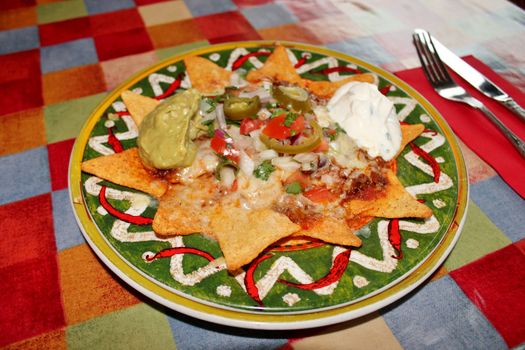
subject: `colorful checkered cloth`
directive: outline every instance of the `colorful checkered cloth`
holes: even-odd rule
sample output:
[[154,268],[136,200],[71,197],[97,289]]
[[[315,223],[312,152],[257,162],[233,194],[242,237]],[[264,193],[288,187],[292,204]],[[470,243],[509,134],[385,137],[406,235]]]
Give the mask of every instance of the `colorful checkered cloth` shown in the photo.
[[525,91],[525,12],[504,1],[433,1],[411,0],[351,2],[347,1],[191,0],[160,1],[156,0],[4,0],[0,2],[0,257],[0,347],[40,349],[175,349],[303,349],[396,348],[501,349],[525,346],[525,202],[485,163],[463,144],[471,185],[468,214],[462,236],[449,258],[430,280],[400,301],[362,318],[329,327],[299,331],[254,331],[209,324],[163,308],[128,287],[98,260],[83,239],[70,208],[67,186],[68,158],[76,135],[91,111],[108,92],[136,71],[175,53],[211,43],[260,39],[291,40],[327,46],[395,71],[419,65],[410,38],[413,27],[427,28],[458,53],[475,55],[518,88]]

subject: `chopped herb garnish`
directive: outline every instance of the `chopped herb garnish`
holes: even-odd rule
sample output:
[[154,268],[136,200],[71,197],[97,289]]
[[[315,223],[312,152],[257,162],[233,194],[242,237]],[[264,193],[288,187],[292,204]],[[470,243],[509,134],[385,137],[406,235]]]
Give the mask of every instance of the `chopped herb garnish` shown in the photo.
[[253,173],[255,177],[265,181],[269,180],[270,174],[276,170],[269,160],[265,160],[255,169]]
[[337,122],[335,125],[335,129],[337,132],[341,132],[345,134],[346,134],[346,132]]
[[278,116],[282,115],[282,114],[287,112],[286,110],[279,108],[278,108],[273,111],[272,112],[271,116],[269,117],[272,119]]
[[226,166],[228,166],[233,167],[235,171],[236,174],[239,168],[239,167],[236,163],[222,155],[217,155],[219,159],[219,162],[215,170],[215,176],[217,180],[221,180],[220,175],[220,170]]
[[272,103],[268,102],[265,107],[268,109],[273,109],[278,107],[278,104],[274,102]]
[[297,113],[289,112],[286,116],[284,120],[284,125],[288,127],[290,127],[297,118],[299,116]]
[[207,134],[210,138],[214,136],[215,132],[214,120],[213,119],[207,120],[206,120],[200,123],[203,125],[207,127]]
[[285,187],[285,191],[290,194],[298,194],[302,192],[303,190],[301,184],[297,181],[295,181],[289,184]]

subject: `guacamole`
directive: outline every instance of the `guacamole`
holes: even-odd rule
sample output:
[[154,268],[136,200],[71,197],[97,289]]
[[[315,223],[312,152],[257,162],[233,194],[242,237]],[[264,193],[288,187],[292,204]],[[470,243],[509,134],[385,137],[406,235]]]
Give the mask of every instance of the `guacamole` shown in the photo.
[[180,167],[190,166],[194,160],[197,150],[197,146],[193,141],[197,134],[195,127],[194,119],[199,117],[198,111],[201,98],[200,93],[194,89],[189,90],[179,93],[167,99],[159,105],[145,117],[139,127],[138,146],[140,157],[145,167],[165,170]]

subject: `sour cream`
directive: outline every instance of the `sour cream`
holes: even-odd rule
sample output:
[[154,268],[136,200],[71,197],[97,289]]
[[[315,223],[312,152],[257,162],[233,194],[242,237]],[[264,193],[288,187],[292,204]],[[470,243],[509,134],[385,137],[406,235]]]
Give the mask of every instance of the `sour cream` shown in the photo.
[[376,86],[372,84],[360,82],[350,82],[340,87],[330,100],[327,106],[330,118],[341,126],[358,147],[366,151],[370,157],[381,157],[387,161],[392,159],[397,153],[401,144],[401,131],[393,103],[387,98],[379,92]]

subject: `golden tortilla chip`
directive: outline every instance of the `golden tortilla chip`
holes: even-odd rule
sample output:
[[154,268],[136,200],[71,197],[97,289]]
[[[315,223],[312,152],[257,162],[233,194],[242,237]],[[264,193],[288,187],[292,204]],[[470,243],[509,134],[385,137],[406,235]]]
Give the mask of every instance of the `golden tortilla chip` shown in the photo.
[[82,171],[89,173],[108,181],[124,186],[148,193],[156,197],[161,197],[166,191],[168,187],[168,182],[153,175],[146,170],[143,165],[138,154],[138,148],[132,148],[122,152],[96,158],[82,162],[81,167]]
[[361,241],[349,227],[344,220],[326,216],[317,221],[309,228],[297,232],[292,236],[306,236],[318,239],[328,243],[332,243],[338,245],[351,246],[355,246],[357,247],[361,245]]
[[354,81],[371,83],[375,83],[375,78],[373,74],[369,73],[364,73],[350,76],[341,80],[335,81],[315,81],[303,79],[304,84],[309,91],[320,98],[328,99],[332,97],[339,88],[349,82]]
[[274,81],[283,81],[300,86],[304,86],[303,80],[296,71],[294,66],[289,58],[285,47],[278,45],[265,62],[263,66],[259,69],[250,71],[247,76],[247,81],[254,83],[260,82],[261,80],[268,79]]
[[351,215],[361,215],[388,218],[428,218],[432,216],[432,210],[423,204],[419,202],[409,193],[405,189],[397,177],[392,171],[388,170],[387,175],[388,184],[386,186],[383,196],[370,200],[364,200],[356,199],[348,201],[345,205],[347,212]]
[[153,221],[153,229],[158,235],[162,236],[185,235],[199,232],[214,235],[210,229],[210,215],[214,208],[214,204],[221,196],[218,190],[218,185],[208,176],[203,176],[195,179],[192,183],[183,185],[179,184],[171,185],[167,191],[160,199],[158,208]]
[[234,271],[253,260],[265,249],[273,243],[299,230],[300,226],[293,223],[284,215],[269,209],[257,209],[248,211],[237,207],[227,206],[229,207],[218,207],[216,211],[211,218],[211,229],[217,238],[225,259],[229,271]]
[[402,137],[400,149],[394,158],[397,158],[399,155],[408,144],[415,139],[425,130],[425,126],[422,124],[403,124],[399,126],[401,127],[401,129]]
[[137,126],[139,126],[146,115],[150,113],[161,101],[129,91],[124,91],[121,95],[123,101],[126,107],[132,118]]
[[187,74],[188,74],[193,88],[204,94],[209,94],[222,93],[225,87],[231,85],[230,78],[233,73],[204,58],[197,56],[190,56],[183,59],[186,66]]

